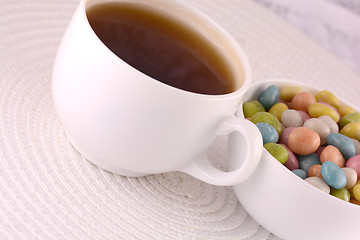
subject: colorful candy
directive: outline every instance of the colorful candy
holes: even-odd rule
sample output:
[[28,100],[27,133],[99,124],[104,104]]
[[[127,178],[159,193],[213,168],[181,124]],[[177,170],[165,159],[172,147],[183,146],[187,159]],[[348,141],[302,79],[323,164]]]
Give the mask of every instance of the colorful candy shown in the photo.
[[270,143],[270,142],[274,143],[278,142],[279,138],[279,135],[275,129],[275,128],[270,125],[270,124],[262,122],[260,122],[255,124],[258,128],[260,131],[262,135],[263,140],[263,144]]
[[353,122],[360,122],[360,113],[356,112],[352,112],[354,113],[350,113],[344,116],[339,123],[340,127],[341,128],[342,128],[346,125]]
[[289,156],[287,149],[283,146],[279,144],[273,143],[266,143],[265,145],[264,143],[264,148],[275,158],[281,163],[284,164],[288,159],[288,154]]
[[281,124],[279,120],[273,115],[267,112],[258,112],[252,116],[251,121],[256,124],[257,123],[262,122],[267,123],[273,127],[278,133],[280,136],[282,129]]
[[298,127],[302,126],[303,122],[301,115],[298,111],[292,109],[288,109],[283,112],[281,116],[281,122],[284,126],[285,127]]
[[265,112],[265,110],[264,108],[259,101],[255,100],[251,100],[253,101],[248,102],[243,105],[243,111],[245,118],[250,118],[256,113],[261,112]]
[[332,145],[339,149],[345,159],[348,159],[354,156],[355,156],[356,150],[355,152],[355,147],[353,141],[348,137],[339,133],[332,133],[328,135],[327,139],[327,143],[330,145]]
[[340,133],[350,138],[353,138],[357,140],[360,140],[360,122],[352,122],[346,125],[341,129]]
[[322,164],[327,161],[329,161],[333,162],[341,168],[345,166],[345,160],[343,156],[340,151],[336,147],[329,145],[323,149],[323,150],[320,155],[320,159],[321,163]]
[[280,93],[278,87],[274,85],[272,85],[267,88],[259,95],[258,100],[264,107],[267,112],[274,104],[276,104],[279,99]]
[[320,144],[322,145],[326,143],[327,139],[327,137],[330,133],[330,129],[328,125],[326,124],[321,120],[317,118],[311,118],[304,122],[303,126],[310,129],[314,131],[319,135],[320,139]]
[[312,185],[328,194],[330,193],[330,188],[325,182],[322,178],[314,176],[313,177],[309,177],[305,179],[305,181]]
[[272,114],[280,121],[281,119],[282,113],[287,110],[288,110],[288,106],[285,104],[280,102],[278,103],[277,103],[270,108],[268,112]]
[[345,188],[337,189],[333,188],[330,190],[330,194],[338,198],[348,202],[350,201],[350,195],[349,191]]
[[338,122],[340,120],[340,116],[337,111],[330,106],[323,103],[312,103],[308,108],[309,115],[314,118],[316,118],[325,115],[329,116],[336,122]]
[[310,129],[303,127],[300,127],[293,129],[290,133],[288,137],[288,147],[295,153],[301,155],[306,155],[312,153],[314,153],[320,145],[320,138],[318,134],[314,131]]
[[334,188],[339,189],[344,188],[346,185],[346,176],[344,172],[339,166],[334,163],[330,161],[327,161],[322,164],[321,169],[321,175],[325,182],[330,186]]
[[264,148],[276,159],[295,174],[310,184],[323,191],[345,201],[360,205],[360,113],[355,111],[352,107],[341,104],[338,98],[329,91],[321,91],[314,94],[303,91],[300,87],[292,86],[279,87],[271,85],[259,94],[258,98],[243,104],[244,115],[256,124],[263,136]]

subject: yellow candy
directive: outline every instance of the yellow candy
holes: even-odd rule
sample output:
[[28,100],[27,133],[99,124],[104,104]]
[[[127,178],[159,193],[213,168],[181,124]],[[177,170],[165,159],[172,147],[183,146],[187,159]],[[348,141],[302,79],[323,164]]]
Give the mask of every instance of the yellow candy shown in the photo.
[[341,129],[340,133],[350,138],[353,138],[359,141],[360,141],[360,122],[351,122],[346,125]]
[[354,198],[353,190],[355,186],[359,185],[360,187],[360,180],[359,178],[356,182],[356,183],[353,187],[349,189],[349,191],[351,198]]
[[356,200],[360,201],[360,184],[356,184],[352,189],[352,193],[353,195]]
[[357,111],[351,107],[347,105],[340,105],[338,108],[338,110],[342,116],[344,116],[350,113],[353,113]]
[[338,122],[340,119],[340,117],[336,110],[331,107],[321,103],[314,103],[310,105],[308,109],[309,113],[309,114],[312,118],[316,118],[321,116],[326,115],[330,116],[335,122]]
[[335,95],[328,91],[319,91],[315,96],[316,100],[319,102],[325,102],[337,108],[340,106],[340,102],[338,98]]
[[282,103],[276,103],[276,104],[272,106],[269,110],[269,113],[273,114],[280,122],[281,120],[281,116],[284,111],[288,110],[288,106],[286,104]]
[[285,101],[291,101],[295,94],[300,92],[303,90],[299,87],[295,86],[285,86],[280,89],[280,99],[284,100]]

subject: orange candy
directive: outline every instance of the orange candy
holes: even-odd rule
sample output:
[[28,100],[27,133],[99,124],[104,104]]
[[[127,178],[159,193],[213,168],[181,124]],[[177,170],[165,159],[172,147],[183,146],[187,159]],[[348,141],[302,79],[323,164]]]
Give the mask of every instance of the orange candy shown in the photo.
[[301,110],[307,113],[308,113],[308,108],[311,104],[316,103],[316,101],[315,97],[311,94],[307,92],[298,92],[293,98],[291,104],[292,102],[292,108],[297,110]]
[[329,161],[333,162],[341,168],[343,168],[345,165],[345,160],[343,156],[339,150],[335,147],[331,145],[326,146],[320,155],[320,159],[321,163],[324,163],[325,161]]
[[301,155],[306,155],[312,153],[313,153],[317,150],[320,145],[320,138],[318,134],[314,131],[308,128],[303,127],[299,127],[294,129],[290,132],[290,133],[288,137],[288,147],[295,153]]
[[311,166],[308,171],[308,177],[314,177],[314,176],[322,178],[321,175],[321,166],[320,164],[316,164],[312,166]]

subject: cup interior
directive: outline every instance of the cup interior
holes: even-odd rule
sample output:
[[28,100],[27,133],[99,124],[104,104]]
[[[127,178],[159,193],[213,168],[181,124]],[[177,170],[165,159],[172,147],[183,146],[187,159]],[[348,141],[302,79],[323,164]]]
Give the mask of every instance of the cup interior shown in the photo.
[[251,69],[247,58],[242,49],[233,37],[229,34],[219,25],[210,18],[198,10],[191,6],[180,1],[152,0],[87,0],[89,1],[84,0],[84,7],[85,13],[89,9],[103,3],[114,3],[118,2],[137,5],[150,9],[169,18],[174,19],[183,25],[199,34],[201,38],[207,41],[214,51],[218,52],[225,62],[227,74],[234,83],[234,91],[230,92],[229,95],[241,89],[247,89],[251,80]]

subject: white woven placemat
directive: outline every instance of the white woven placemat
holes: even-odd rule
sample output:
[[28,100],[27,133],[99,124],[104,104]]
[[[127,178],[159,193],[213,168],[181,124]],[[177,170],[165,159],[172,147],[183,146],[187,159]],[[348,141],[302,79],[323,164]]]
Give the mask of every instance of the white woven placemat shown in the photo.
[[[244,239],[251,240],[278,239],[253,220],[238,202],[231,188],[211,186],[182,173],[169,173],[137,178],[126,178],[103,171],[80,156],[69,143],[54,110],[50,90],[52,66],[58,45],[77,4],[75,0],[52,1],[0,0],[0,239]],[[360,79],[330,54],[271,13],[250,0],[211,0],[186,0],[222,24],[243,46],[253,66],[254,80],[273,77],[290,77],[306,82],[311,82],[332,91],[340,97],[360,105],[359,89]],[[225,153],[225,141],[220,139],[210,151],[210,156],[221,166]]]

